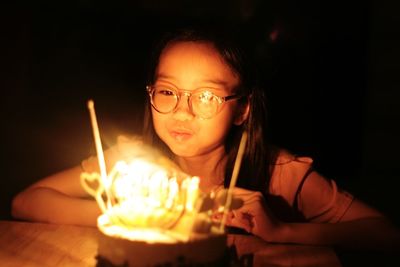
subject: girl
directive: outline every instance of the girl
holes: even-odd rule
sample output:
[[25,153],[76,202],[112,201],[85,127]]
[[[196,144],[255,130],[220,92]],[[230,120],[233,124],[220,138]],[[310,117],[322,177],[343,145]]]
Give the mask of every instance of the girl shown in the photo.
[[[183,30],[167,36],[155,52],[147,88],[148,102],[145,117],[143,141],[166,153],[184,172],[201,177],[201,188],[206,192],[228,185],[242,132],[247,131],[249,136],[235,195],[243,200],[244,205],[230,214],[227,225],[240,228],[269,242],[321,245],[340,245],[348,247],[392,247],[399,239],[399,233],[382,214],[337,187],[334,181],[324,178],[312,168],[312,160],[304,157],[297,157],[283,150],[274,149],[265,142],[266,116],[264,92],[257,85],[257,81],[250,63],[238,47],[228,38],[223,38],[221,32],[214,34],[210,31]],[[90,157],[79,166],[53,175],[37,182],[15,197],[12,209],[15,218],[56,223],[87,225],[95,225],[100,211],[95,201],[88,199],[78,180],[82,170],[90,172],[97,169],[97,161]],[[134,141],[121,137],[117,145],[106,152],[109,166],[131,145],[137,145]]]

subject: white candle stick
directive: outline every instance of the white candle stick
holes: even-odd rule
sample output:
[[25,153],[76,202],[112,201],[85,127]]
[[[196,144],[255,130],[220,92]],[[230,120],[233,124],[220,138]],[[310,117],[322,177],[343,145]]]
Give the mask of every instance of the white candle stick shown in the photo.
[[100,174],[102,182],[107,198],[107,206],[111,208],[111,196],[108,191],[110,186],[108,180],[105,161],[101,141],[98,124],[97,121],[94,106],[94,101],[90,99],[87,103],[87,106],[89,110],[92,127],[94,138],[99,167],[100,169]]
[[242,134],[234,166],[231,179],[227,194],[227,196],[223,212],[223,216],[221,221],[220,230],[222,232],[225,226],[226,221],[227,217],[232,201],[233,195],[233,191],[236,184],[240,168],[244,152],[246,147],[247,137],[247,133],[245,130]]

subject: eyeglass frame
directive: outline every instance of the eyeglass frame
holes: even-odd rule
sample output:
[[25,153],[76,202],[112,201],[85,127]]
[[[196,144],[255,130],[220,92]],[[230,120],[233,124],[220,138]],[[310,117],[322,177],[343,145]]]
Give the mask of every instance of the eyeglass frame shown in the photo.
[[191,99],[192,95],[197,91],[201,89],[203,89],[202,91],[206,91],[212,94],[218,101],[218,107],[216,113],[212,116],[208,118],[203,118],[205,119],[209,119],[217,115],[220,111],[223,104],[228,101],[241,98],[245,96],[242,94],[236,94],[225,96],[219,96],[208,90],[206,90],[211,88],[203,87],[197,88],[191,91],[175,88],[168,88],[176,91],[176,96],[177,100],[174,108],[167,112],[163,112],[158,109],[155,105],[153,101],[153,96],[154,88],[157,86],[151,85],[147,85],[146,88],[147,93],[149,94],[151,106],[158,112],[162,114],[167,114],[175,112],[180,102],[182,95],[185,95],[187,98],[187,103],[191,113],[202,118],[201,116],[196,114],[193,110]]

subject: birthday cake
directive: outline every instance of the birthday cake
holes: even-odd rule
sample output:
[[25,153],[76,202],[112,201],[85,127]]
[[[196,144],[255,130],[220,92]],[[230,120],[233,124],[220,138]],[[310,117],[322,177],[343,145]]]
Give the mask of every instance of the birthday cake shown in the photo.
[[112,237],[102,234],[99,239],[97,261],[97,267],[116,266],[142,267],[149,266],[205,266],[228,266],[228,261],[226,243],[226,235],[203,236],[187,242],[167,243],[150,243],[143,241],[132,241],[125,239]]
[[[199,189],[199,178],[189,176],[165,163],[156,162],[141,158],[136,158],[130,162],[118,161],[106,177],[102,177],[97,173],[85,173],[81,175],[82,184],[86,190],[94,196],[103,212],[99,217],[97,225],[101,233],[98,242],[97,266],[127,266],[131,267],[164,266],[226,266],[227,255],[226,238],[223,227],[211,219],[211,215],[215,209],[221,208],[220,198],[212,194],[204,194]],[[95,182],[97,188],[90,186]]]

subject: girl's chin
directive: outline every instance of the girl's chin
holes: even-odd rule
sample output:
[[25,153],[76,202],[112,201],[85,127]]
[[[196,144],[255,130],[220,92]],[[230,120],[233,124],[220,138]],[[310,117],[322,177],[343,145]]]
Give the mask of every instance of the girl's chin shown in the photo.
[[193,145],[177,143],[173,142],[171,143],[169,143],[168,146],[173,153],[175,155],[178,157],[182,157],[186,158],[190,157],[194,157],[198,155],[196,150],[193,150]]
[[171,150],[176,156],[180,157],[184,157],[184,158],[196,156],[192,151],[188,151],[188,149],[182,148],[170,147]]

